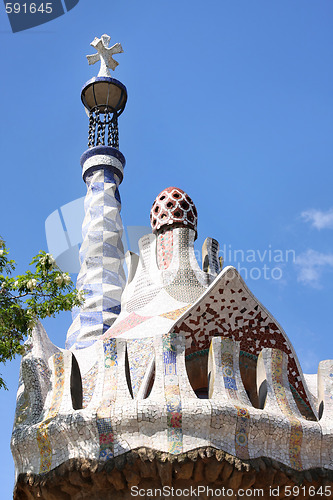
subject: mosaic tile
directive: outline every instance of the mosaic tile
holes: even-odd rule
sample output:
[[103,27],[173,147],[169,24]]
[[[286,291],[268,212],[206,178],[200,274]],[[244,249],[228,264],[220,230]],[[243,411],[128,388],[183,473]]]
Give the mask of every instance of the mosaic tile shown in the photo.
[[92,367],[85,375],[82,379],[82,386],[83,400],[82,404],[83,408],[86,408],[89,404],[91,400],[94,393],[98,371],[98,362],[96,361],[94,365]]
[[103,337],[104,339],[112,337],[113,338],[122,334],[139,325],[149,319],[151,317],[144,317],[133,312],[123,320],[118,322],[115,326],[108,330],[106,334]]
[[114,431],[111,419],[111,406],[114,402],[116,398],[117,384],[117,374],[116,370],[118,365],[116,339],[110,339],[103,342],[104,356],[104,364],[105,368],[104,375],[103,400],[97,411],[97,425],[99,436],[100,449],[99,458],[102,461],[106,461],[114,456]]
[[196,231],[197,225],[197,213],[196,208],[191,198],[181,189],[173,187],[169,187],[161,192],[156,198],[151,209],[150,216],[152,231],[155,232],[161,229],[175,224],[189,227]]
[[[189,246],[189,233],[187,229],[183,228],[179,228],[178,231],[179,236],[178,249],[173,249],[179,253],[179,268],[171,284],[166,284],[164,288],[173,298],[182,302],[193,303],[205,290],[204,286],[199,281],[195,272],[190,265]],[[167,271],[163,275],[165,283],[169,282]]]
[[235,343],[228,339],[219,339],[221,354],[221,366],[224,385],[226,392],[237,411],[237,415],[235,435],[235,452],[237,457],[245,459],[249,459],[248,444],[248,436],[250,428],[250,416],[249,409],[239,405],[247,399],[241,396],[241,392],[245,392],[242,386],[240,392],[236,381],[236,375],[234,365],[237,367],[239,382],[241,378],[239,370],[239,350],[236,349]]
[[167,231],[158,235],[157,242],[157,257],[158,265],[159,269],[167,270],[172,260],[173,252],[173,231]]
[[235,436],[235,448],[236,456],[243,459],[250,459],[248,448],[248,436],[250,428],[250,414],[248,409],[239,407],[236,406],[237,410],[237,420]]
[[243,284],[242,280],[235,269],[229,268],[228,273],[231,277],[230,281],[226,275],[217,283],[209,295],[205,297],[194,311],[190,310],[189,314],[180,320],[173,328],[176,333],[184,332],[187,340],[187,349],[186,354],[208,348],[213,337],[217,335],[239,341],[241,350],[257,356],[264,347],[278,348],[287,354],[289,359],[288,370],[288,377],[291,384],[296,390],[305,403],[310,406],[309,400],[301,378],[300,371],[296,356],[290,343],[283,332],[271,316],[256,300]]
[[303,433],[302,424],[292,411],[284,388],[282,379],[283,375],[282,368],[283,370],[283,359],[282,352],[276,349],[272,350],[272,377],[274,393],[278,404],[282,412],[289,420],[291,428],[290,433],[289,450],[290,466],[297,470],[302,470],[301,452]]
[[153,338],[149,338],[147,339],[138,339],[130,340],[127,344],[127,349],[130,372],[131,383],[133,396],[135,398],[138,394],[141,387],[141,384],[146,373],[147,368],[154,357]]
[[165,394],[167,413],[167,425],[168,433],[169,453],[180,453],[182,450],[183,437],[182,432],[182,409],[180,393],[178,382],[176,363],[176,349],[175,342],[177,337],[173,334],[169,334],[162,337],[163,353],[163,359],[165,379]]
[[[87,194],[85,200],[85,217],[83,223],[83,240],[80,250],[80,257],[81,267],[77,282],[78,291],[85,291],[85,303],[73,314],[73,322],[68,332],[66,346],[68,348],[84,348],[89,346],[110,327],[119,314],[121,296],[125,283],[125,276],[123,268],[124,254],[121,239],[123,230],[120,215],[120,202],[116,196],[119,180],[103,163],[97,155],[87,159],[90,169],[93,161],[95,169],[84,176],[87,186]],[[110,281],[110,273],[98,271],[113,269],[112,279]],[[103,157],[106,164],[113,159],[109,157]],[[87,168],[83,163],[83,171]]]
[[160,314],[160,316],[165,318],[174,320],[181,316],[190,306],[189,305],[166,313]]
[[37,430],[37,441],[40,454],[40,468],[39,473],[42,474],[51,470],[52,460],[52,450],[48,432],[48,428],[51,420],[55,418],[59,410],[62,399],[64,388],[64,362],[63,353],[53,355],[54,375],[54,384],[51,404],[47,413]]

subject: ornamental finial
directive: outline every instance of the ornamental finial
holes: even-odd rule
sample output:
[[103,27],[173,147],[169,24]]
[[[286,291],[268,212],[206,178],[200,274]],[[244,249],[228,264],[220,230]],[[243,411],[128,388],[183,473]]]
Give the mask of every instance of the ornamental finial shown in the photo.
[[101,61],[101,66],[97,77],[110,77],[111,75],[109,69],[110,68],[114,71],[119,63],[112,58],[112,55],[124,52],[120,43],[115,43],[112,47],[108,47],[111,39],[109,35],[104,34],[99,38],[95,37],[95,39],[89,44],[97,50],[97,54],[87,55],[89,65],[95,64],[96,62]]

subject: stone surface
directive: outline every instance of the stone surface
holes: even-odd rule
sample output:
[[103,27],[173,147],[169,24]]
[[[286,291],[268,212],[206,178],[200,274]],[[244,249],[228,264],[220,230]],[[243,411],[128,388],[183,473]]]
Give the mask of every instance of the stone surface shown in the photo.
[[[119,500],[131,498],[130,490],[133,485],[143,489],[160,488],[167,485],[176,489],[195,488],[199,485],[211,488],[232,488],[236,495],[239,488],[252,490],[261,488],[264,494],[261,498],[269,498],[270,487],[279,488],[281,493],[273,498],[282,498],[285,485],[291,486],[304,485],[308,495],[310,486],[317,488],[321,486],[333,489],[333,473],[327,470],[315,469],[298,473],[275,461],[273,466],[272,461],[265,459],[266,467],[264,472],[260,470],[263,459],[255,459],[250,461],[238,460],[237,467],[235,457],[228,455],[228,460],[218,462],[214,456],[218,450],[205,448],[197,450],[200,454],[194,455],[192,451],[184,455],[181,462],[175,461],[171,454],[165,453],[162,458],[158,451],[140,449],[139,453],[135,451],[126,453],[126,464],[121,472],[115,465],[107,467],[108,462],[103,465],[92,462],[90,468],[96,472],[91,472],[90,476],[82,476],[82,469],[88,471],[86,460],[77,460],[74,469],[72,460],[42,476],[32,474],[19,476],[14,493],[14,500],[30,500],[38,498],[42,500],[82,500]],[[142,460],[138,455],[147,457],[148,453],[153,457],[152,462]],[[215,496],[206,496],[207,491],[197,498],[215,498]],[[296,498],[316,498],[312,495],[305,496],[300,495]],[[217,475],[217,467],[223,467],[222,472]],[[149,476],[147,479],[147,467],[149,467]],[[312,480],[308,481],[310,473]]]
[[214,483],[217,479],[223,467],[223,462],[219,462],[216,460],[212,459],[207,462],[205,469],[205,479],[209,482]]

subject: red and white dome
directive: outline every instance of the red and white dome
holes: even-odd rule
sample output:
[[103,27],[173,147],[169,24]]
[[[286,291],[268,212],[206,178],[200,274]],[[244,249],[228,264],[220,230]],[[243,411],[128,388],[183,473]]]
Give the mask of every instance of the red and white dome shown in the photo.
[[155,233],[161,229],[171,225],[176,225],[179,227],[188,227],[196,231],[197,231],[197,210],[191,198],[181,189],[174,187],[169,187],[162,191],[156,198],[152,206],[150,214],[150,219],[153,233]]

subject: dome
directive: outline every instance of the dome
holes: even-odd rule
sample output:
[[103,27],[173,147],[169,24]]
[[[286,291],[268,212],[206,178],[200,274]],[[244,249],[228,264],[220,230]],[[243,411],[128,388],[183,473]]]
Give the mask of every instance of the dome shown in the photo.
[[163,190],[156,198],[152,206],[150,214],[150,219],[153,233],[157,233],[160,229],[165,228],[171,225],[175,225],[178,227],[187,227],[197,231],[197,210],[192,200],[184,191],[179,188],[174,187],[170,187]]

